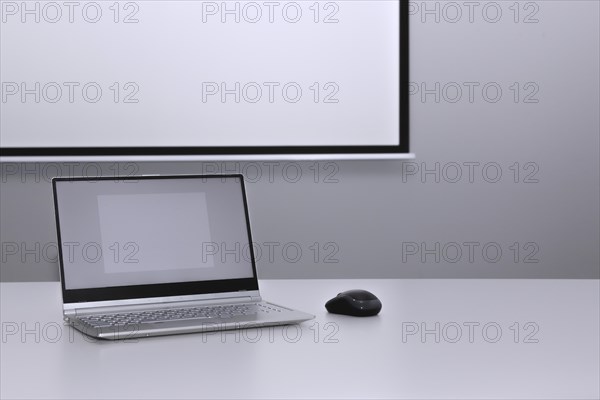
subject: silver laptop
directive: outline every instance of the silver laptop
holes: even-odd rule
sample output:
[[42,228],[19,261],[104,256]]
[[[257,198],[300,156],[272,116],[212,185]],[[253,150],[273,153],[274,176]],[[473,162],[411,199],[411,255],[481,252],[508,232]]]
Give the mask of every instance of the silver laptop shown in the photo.
[[77,329],[90,336],[107,339],[119,339],[297,323],[315,318],[309,314],[264,301],[259,292],[243,175],[182,175],[178,176],[158,176],[87,178],[56,178],[52,180],[58,240],[64,319]]

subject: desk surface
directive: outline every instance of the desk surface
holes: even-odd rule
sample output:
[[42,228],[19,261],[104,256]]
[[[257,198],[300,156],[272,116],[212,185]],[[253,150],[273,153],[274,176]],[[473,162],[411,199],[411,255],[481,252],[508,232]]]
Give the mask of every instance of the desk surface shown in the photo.
[[[296,326],[159,337],[116,342],[92,340],[62,324],[59,283],[1,283],[1,398],[411,398],[545,398],[599,398],[600,355],[599,328],[600,284],[597,280],[266,280],[259,282],[264,299],[315,314],[317,319]],[[383,308],[378,317],[357,318],[328,314],[322,305],[337,292],[354,288],[371,290],[382,300]]]

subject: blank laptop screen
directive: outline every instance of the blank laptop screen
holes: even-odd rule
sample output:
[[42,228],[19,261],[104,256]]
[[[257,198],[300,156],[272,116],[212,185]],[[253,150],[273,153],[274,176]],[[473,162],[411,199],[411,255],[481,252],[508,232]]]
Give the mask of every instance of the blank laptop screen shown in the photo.
[[57,207],[62,255],[64,285],[67,290],[138,285],[250,278],[254,277],[243,190],[238,177],[188,178],[121,180],[116,179],[92,181],[56,181]]

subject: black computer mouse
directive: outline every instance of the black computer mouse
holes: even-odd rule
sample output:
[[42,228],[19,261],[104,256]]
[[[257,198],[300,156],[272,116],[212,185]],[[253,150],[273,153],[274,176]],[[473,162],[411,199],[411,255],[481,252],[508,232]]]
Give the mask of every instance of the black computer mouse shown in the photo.
[[382,307],[381,301],[373,294],[365,290],[350,290],[338,294],[337,296],[328,301],[325,305],[326,309],[331,313],[355,316],[373,316],[378,314]]

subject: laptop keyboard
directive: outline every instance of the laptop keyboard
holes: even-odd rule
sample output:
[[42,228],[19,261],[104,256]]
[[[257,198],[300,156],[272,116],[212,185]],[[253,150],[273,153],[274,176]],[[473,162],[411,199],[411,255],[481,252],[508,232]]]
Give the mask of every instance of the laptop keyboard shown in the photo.
[[268,313],[282,312],[280,308],[273,305],[259,303],[247,304],[222,305],[198,307],[173,308],[124,313],[116,313],[100,315],[80,316],[79,320],[93,328],[104,328],[128,325],[160,322],[190,320],[207,319],[227,319],[238,316],[249,315],[253,315],[260,311]]
[[225,319],[240,315],[248,315],[256,313],[256,306],[245,304],[238,305],[226,305],[220,306],[165,309],[126,313],[120,313],[80,317],[80,320],[94,328],[98,328],[159,322],[189,320],[214,318]]

